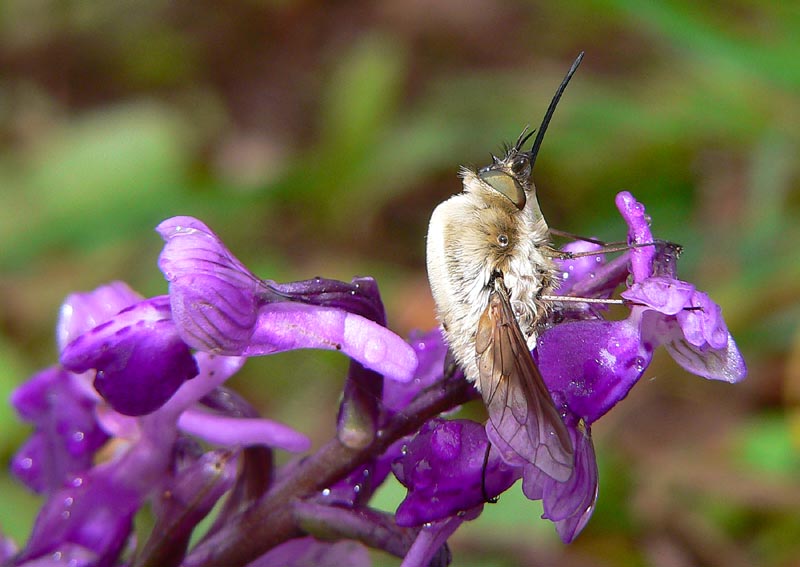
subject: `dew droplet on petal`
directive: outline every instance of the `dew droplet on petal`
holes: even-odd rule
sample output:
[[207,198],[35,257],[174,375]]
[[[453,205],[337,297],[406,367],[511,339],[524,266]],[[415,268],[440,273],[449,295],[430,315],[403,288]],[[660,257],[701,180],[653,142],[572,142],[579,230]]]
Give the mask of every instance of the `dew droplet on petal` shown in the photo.
[[367,341],[364,350],[364,356],[367,362],[374,364],[384,360],[386,353],[386,344],[381,340],[376,338],[372,338]]

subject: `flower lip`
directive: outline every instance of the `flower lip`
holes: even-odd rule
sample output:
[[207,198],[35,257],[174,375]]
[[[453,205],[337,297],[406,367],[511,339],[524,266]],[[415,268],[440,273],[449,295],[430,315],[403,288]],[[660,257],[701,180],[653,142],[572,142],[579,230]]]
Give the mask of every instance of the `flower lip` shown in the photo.
[[57,342],[60,350],[75,339],[106,321],[122,310],[140,301],[143,298],[123,282],[116,281],[87,293],[74,293],[68,296],[61,306],[56,331]]
[[507,465],[496,452],[491,452],[489,461],[484,470],[484,458],[488,441],[483,425],[467,420],[450,420],[434,419],[424,426],[413,440],[408,443],[401,457],[394,462],[393,470],[398,480],[408,488],[408,494],[397,510],[396,516],[398,525],[415,526],[442,519],[481,506],[484,502],[483,484],[489,497],[501,494],[520,477],[521,469]]
[[160,407],[171,397],[183,382],[197,375],[198,371],[197,365],[188,348],[178,335],[172,321],[167,298],[162,296],[140,302],[123,310],[115,317],[77,338],[64,348],[61,354],[61,364],[72,372],[84,372],[91,369],[97,370],[94,383],[96,389],[115,410],[126,415],[142,415],[151,412]]

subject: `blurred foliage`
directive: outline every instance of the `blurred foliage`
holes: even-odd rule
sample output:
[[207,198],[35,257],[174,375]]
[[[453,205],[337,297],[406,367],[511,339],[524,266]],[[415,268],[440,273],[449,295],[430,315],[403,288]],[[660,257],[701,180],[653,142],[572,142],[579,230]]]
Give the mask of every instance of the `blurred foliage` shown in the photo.
[[[155,264],[160,244],[152,229],[162,219],[179,213],[200,216],[258,273],[276,280],[372,274],[379,279],[393,328],[402,333],[435,325],[424,270],[424,235],[432,207],[459,189],[458,164],[482,164],[528,124],[535,126],[574,55],[585,49],[586,60],[561,102],[537,163],[536,182],[543,209],[553,227],[617,241],[625,229],[612,204],[617,190],[628,189],[647,205],[656,235],[683,243],[682,273],[718,300],[750,366],[750,379],[736,387],[691,378],[662,356],[626,402],[595,427],[601,463],[601,494],[595,519],[570,548],[559,545],[536,505],[511,492],[452,540],[458,564],[505,565],[793,565],[800,553],[800,260],[799,190],[800,110],[800,10],[796,3],[585,0],[570,3],[481,0],[338,2],[245,0],[237,2],[4,0],[0,5],[0,390],[5,396],[31,372],[56,360],[52,330],[64,295],[122,278],[147,295],[167,289]],[[285,420],[321,442],[330,435],[345,361],[335,355],[294,353],[251,362],[235,383],[273,417]],[[30,497],[5,476],[0,478],[0,525],[22,541],[35,513]],[[0,449],[7,460],[28,431],[0,408]],[[376,555],[377,564],[397,565],[394,559]]]

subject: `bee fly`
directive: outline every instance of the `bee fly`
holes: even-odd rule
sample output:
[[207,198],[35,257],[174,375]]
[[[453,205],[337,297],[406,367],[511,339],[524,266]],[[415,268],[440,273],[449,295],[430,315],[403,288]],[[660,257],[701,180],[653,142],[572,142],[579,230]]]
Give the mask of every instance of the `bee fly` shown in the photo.
[[519,464],[531,463],[557,481],[565,481],[570,477],[574,463],[574,450],[567,429],[530,353],[536,344],[537,328],[549,309],[544,297],[552,293],[557,283],[555,259],[560,254],[551,247],[549,229],[540,209],[530,176],[545,132],[559,99],[584,56],[580,53],[552,99],[530,151],[522,148],[534,133],[525,130],[502,158],[494,157],[492,164],[477,170],[462,166],[463,191],[438,205],[431,217],[427,238],[427,270],[438,317],[453,356],[482,394],[491,422],[503,441],[499,449],[508,462]]

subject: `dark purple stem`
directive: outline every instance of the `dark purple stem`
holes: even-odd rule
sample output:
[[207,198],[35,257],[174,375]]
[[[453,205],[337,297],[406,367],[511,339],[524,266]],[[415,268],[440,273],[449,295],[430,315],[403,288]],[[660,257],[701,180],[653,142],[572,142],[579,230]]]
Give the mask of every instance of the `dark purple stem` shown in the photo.
[[198,545],[189,555],[184,565],[188,567],[208,567],[222,565],[234,567],[246,565],[280,543],[305,534],[293,512],[293,503],[311,497],[345,477],[361,465],[385,451],[393,442],[416,431],[426,421],[439,414],[472,399],[473,390],[470,383],[457,377],[446,377],[421,393],[409,405],[404,412],[394,415],[383,429],[378,432],[372,444],[362,449],[352,449],[334,438],[298,465],[291,475],[278,482],[256,505],[229,519],[225,527]]
[[298,523],[306,533],[323,540],[357,540],[374,549],[381,549],[397,557],[404,557],[413,543],[420,529],[401,527],[395,523],[394,515],[372,509],[364,508],[351,509],[312,502],[301,501],[294,504],[294,514]]

